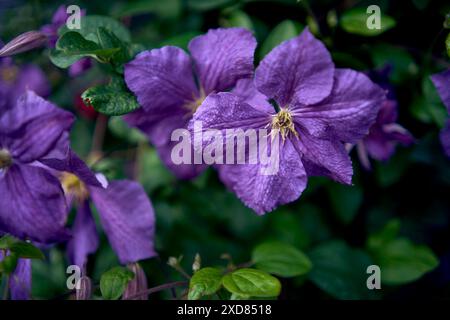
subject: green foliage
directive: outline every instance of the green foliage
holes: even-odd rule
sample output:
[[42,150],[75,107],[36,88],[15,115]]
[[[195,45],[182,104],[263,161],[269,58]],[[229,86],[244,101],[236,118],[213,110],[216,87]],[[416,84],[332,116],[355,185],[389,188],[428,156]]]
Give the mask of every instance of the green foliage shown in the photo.
[[281,285],[278,279],[261,270],[246,268],[242,268],[225,275],[222,280],[223,286],[236,297],[244,298],[253,297],[259,298],[268,297],[275,297],[279,295],[281,290]]
[[0,240],[0,249],[9,251],[15,254],[18,258],[35,259],[44,259],[44,256],[40,249],[39,249],[32,244],[28,242],[22,241],[13,237],[9,235],[4,235]]
[[196,271],[190,280],[189,287],[188,300],[197,300],[204,296],[212,295],[218,291],[222,287],[222,282],[223,272],[217,268],[207,267]]
[[372,299],[376,298],[377,293],[367,289],[366,284],[367,275],[366,270],[368,266],[374,264],[368,254],[361,250],[352,248],[342,241],[334,240],[335,241],[326,242],[312,249],[309,255],[314,267],[308,276],[312,282],[324,291],[333,297],[339,299],[347,299],[351,300],[358,299]]
[[432,251],[426,246],[413,244],[409,239],[402,237],[398,237],[401,223],[397,220],[392,220],[382,229],[378,232],[371,235],[368,239],[367,246],[373,257],[376,263],[380,266],[382,273],[381,279],[383,283],[390,285],[398,285],[408,283],[418,279],[438,266],[439,261]]
[[126,286],[130,280],[132,280],[135,276],[133,272],[128,269],[124,267],[114,267],[102,275],[100,281],[100,288],[103,298],[109,300],[116,300],[120,298],[126,288]]
[[261,59],[267,54],[275,47],[284,41],[293,38],[298,35],[302,31],[303,27],[302,25],[298,23],[291,20],[284,20],[275,27],[268,35],[262,45],[260,51],[260,57]]
[[335,183],[337,184],[330,184],[328,187],[328,191],[330,199],[336,214],[339,220],[346,224],[350,223],[356,215],[363,201],[363,191],[359,187],[355,186],[348,186]]
[[279,242],[267,242],[256,247],[253,251],[252,256],[252,260],[255,264],[256,268],[281,277],[292,277],[306,274],[311,270],[312,266],[311,262],[305,254],[291,245]]
[[392,28],[395,27],[396,23],[395,19],[389,16],[384,13],[381,13],[381,22],[380,29],[369,29],[367,26],[367,20],[370,15],[366,13],[366,8],[356,8],[345,12],[341,17],[340,22],[341,27],[347,32],[353,34],[364,36],[375,36],[379,35]]
[[446,39],[446,43],[445,41],[447,53],[450,58],[450,33],[449,33]]

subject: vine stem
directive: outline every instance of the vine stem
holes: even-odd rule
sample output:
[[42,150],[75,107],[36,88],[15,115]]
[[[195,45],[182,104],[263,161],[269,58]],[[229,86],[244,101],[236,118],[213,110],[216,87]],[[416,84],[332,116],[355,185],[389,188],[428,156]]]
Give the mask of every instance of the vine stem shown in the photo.
[[131,296],[124,300],[133,300],[142,296],[143,295],[148,295],[161,291],[187,285],[187,281],[176,281],[178,282],[173,282],[157,286],[143,291]]
[[97,117],[94,132],[91,150],[91,154],[97,156],[101,155],[103,143],[106,131],[108,117],[104,115],[99,113]]

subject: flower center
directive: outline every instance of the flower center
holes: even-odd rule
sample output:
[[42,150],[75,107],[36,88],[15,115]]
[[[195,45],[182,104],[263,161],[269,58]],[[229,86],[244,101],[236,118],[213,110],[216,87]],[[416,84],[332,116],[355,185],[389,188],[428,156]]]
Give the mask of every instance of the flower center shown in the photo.
[[202,104],[206,97],[205,93],[203,89],[204,88],[200,88],[198,97],[195,94],[193,100],[186,103],[185,107],[189,110],[191,114],[194,114],[200,105]]
[[6,82],[11,83],[15,81],[17,77],[19,70],[20,69],[16,66],[13,66],[9,67],[5,67],[1,69],[0,70],[0,79]]
[[4,149],[0,149],[0,169],[4,169],[9,167],[12,163],[12,158],[8,150]]
[[71,173],[67,172],[63,172],[60,177],[61,184],[66,195],[73,195],[77,200],[81,201],[85,200],[88,196],[89,194],[87,189],[84,183],[75,175]]
[[292,132],[295,136],[299,136],[295,128],[292,116],[289,110],[285,108],[281,108],[279,112],[273,116],[271,124],[272,128],[272,134],[276,134],[279,131],[284,142],[290,132],[291,134]]

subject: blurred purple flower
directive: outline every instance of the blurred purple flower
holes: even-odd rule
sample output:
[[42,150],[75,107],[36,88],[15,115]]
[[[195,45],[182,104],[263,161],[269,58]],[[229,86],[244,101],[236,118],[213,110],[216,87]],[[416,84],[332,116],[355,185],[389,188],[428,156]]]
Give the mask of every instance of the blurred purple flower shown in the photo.
[[234,87],[238,79],[251,77],[253,72],[253,56],[256,45],[256,41],[249,31],[241,28],[231,28],[210,30],[207,34],[196,37],[189,42],[190,57],[186,52],[179,48],[170,46],[143,52],[125,66],[125,79],[128,86],[136,96],[142,108],[124,117],[126,121],[144,132],[157,149],[164,163],[180,178],[192,178],[204,169],[205,165],[175,165],[170,158],[172,147],[177,143],[170,140],[173,129],[185,128],[197,108],[210,93],[223,91]]
[[[29,300],[31,296],[31,285],[32,281],[31,268],[31,260],[19,258],[17,264],[16,269],[11,274],[7,285],[9,289],[12,300]],[[4,260],[5,254],[3,250],[0,250],[0,262]],[[10,253],[6,252],[6,255]]]
[[151,203],[142,187],[137,182],[126,180],[107,182],[103,175],[95,175],[77,155],[70,151],[64,160],[52,159],[44,164],[59,171],[62,185],[69,203],[74,203],[77,207],[77,213],[72,230],[73,236],[68,245],[68,250],[71,261],[80,267],[84,267],[87,261],[87,256],[97,250],[98,244],[98,237],[95,222],[90,207],[91,200],[99,213],[100,221],[112,247],[117,254],[121,263],[125,264],[152,257],[156,255],[153,244],[155,228],[155,220],[153,208]]
[[[398,108],[398,104],[394,93],[394,89],[389,82],[389,74],[391,71],[390,65],[383,68],[383,69],[370,72],[369,77],[386,91],[387,95],[387,99],[382,104],[377,117],[376,121],[370,129],[368,135],[356,143],[357,154],[361,164],[367,171],[371,169],[369,157],[379,161],[386,161],[394,154],[397,143],[406,146],[414,143],[414,137],[403,127],[396,123],[398,116],[397,112]],[[346,147],[350,149],[354,146],[350,144]]]
[[[279,171],[273,175],[261,175],[261,164],[223,165],[220,171],[221,178],[237,195],[245,204],[260,214],[270,211],[280,205],[291,202],[299,198],[306,186],[308,176],[317,175],[325,175],[341,183],[350,184],[353,172],[351,161],[344,147],[345,142],[355,143],[363,137],[375,120],[379,108],[385,97],[383,90],[362,73],[347,69],[336,69],[325,46],[312,35],[309,30],[305,30],[300,36],[284,42],[275,48],[263,59],[255,73],[255,89],[252,84],[237,88],[234,93],[222,93],[210,95],[194,114],[193,121],[202,121],[204,130],[214,129],[223,130],[233,128],[250,129],[261,129],[268,128],[273,132],[279,132],[282,138],[279,154]],[[267,102],[268,98],[275,100],[280,107],[278,112]]]
[[66,238],[67,233],[64,227],[67,215],[67,207],[63,191],[59,182],[43,164],[44,159],[58,158],[63,155],[69,144],[68,132],[75,118],[68,112],[64,111],[28,90],[24,95],[19,98],[14,106],[0,116],[0,191],[0,230],[22,239],[29,238],[37,242],[46,243],[58,241]]
[[0,58],[0,115],[12,107],[13,107],[17,100],[27,89],[33,91],[40,96],[47,97],[50,92],[50,85],[43,71],[38,67],[31,64],[27,64],[22,66],[18,66],[13,62],[12,58]]
[[[446,107],[449,114],[450,114],[450,69],[443,72],[430,76],[443,102]],[[440,137],[442,145],[447,156],[450,157],[450,119],[448,119],[444,128],[441,132]]]
[[[69,16],[67,13],[67,9],[65,5],[61,5],[53,15],[51,24],[48,24],[41,27],[41,32],[47,36],[48,40],[48,45],[50,48],[54,48],[59,37],[58,31],[66,22]],[[73,77],[80,75],[91,67],[91,62],[89,58],[83,58],[71,65],[69,69],[69,75]],[[87,10],[81,10],[81,16],[85,16]]]

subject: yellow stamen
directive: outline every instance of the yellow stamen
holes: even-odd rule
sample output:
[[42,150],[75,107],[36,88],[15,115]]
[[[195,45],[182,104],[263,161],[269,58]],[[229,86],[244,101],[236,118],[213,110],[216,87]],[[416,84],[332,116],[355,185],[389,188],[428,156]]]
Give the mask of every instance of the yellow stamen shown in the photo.
[[67,172],[63,172],[61,176],[60,175],[60,180],[64,191],[66,195],[73,195],[77,200],[81,201],[85,200],[88,196],[88,191],[84,183],[75,175],[71,173]]
[[193,101],[189,101],[189,102],[185,104],[185,108],[189,110],[192,113],[190,114],[194,114],[201,104],[202,104],[206,97],[205,93],[203,88],[200,88],[198,96],[193,96]]
[[277,114],[273,116],[271,124],[272,128],[272,135],[276,134],[276,133],[280,132],[283,142],[284,142],[289,134],[289,133],[293,133],[295,136],[299,136],[295,128],[292,116],[289,110],[285,108],[281,108],[281,109]]

